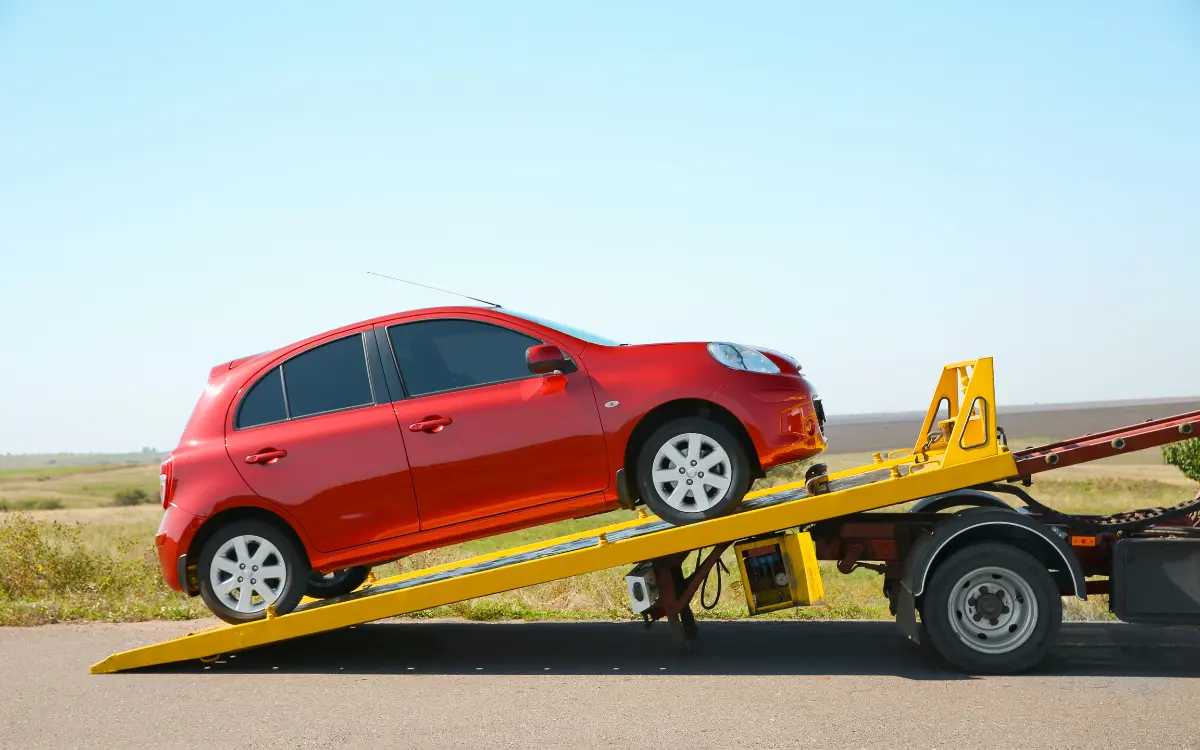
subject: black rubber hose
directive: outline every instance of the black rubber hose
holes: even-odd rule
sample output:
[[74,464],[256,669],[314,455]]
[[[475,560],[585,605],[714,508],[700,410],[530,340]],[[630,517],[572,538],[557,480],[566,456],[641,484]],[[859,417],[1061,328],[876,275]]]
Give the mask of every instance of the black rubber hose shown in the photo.
[[[718,605],[722,591],[722,571],[727,569],[723,562],[719,557],[716,563],[708,572],[702,584],[700,595],[700,603],[703,609],[710,610],[714,609]],[[716,597],[710,606],[705,600],[707,582],[714,568],[717,570]],[[697,568],[701,563],[702,550],[697,550]]]

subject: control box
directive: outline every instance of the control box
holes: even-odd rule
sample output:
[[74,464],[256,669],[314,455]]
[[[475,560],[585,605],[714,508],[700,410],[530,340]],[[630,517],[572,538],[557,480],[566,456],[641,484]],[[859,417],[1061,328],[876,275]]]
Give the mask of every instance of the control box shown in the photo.
[[810,534],[791,532],[746,540],[735,545],[735,552],[748,609],[751,615],[774,611],[791,607],[824,604],[824,591],[814,547]]

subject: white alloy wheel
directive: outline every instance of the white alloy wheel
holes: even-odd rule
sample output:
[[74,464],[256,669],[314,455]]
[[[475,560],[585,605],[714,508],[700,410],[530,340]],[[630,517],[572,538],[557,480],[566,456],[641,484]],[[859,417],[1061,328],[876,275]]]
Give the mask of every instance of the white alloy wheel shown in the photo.
[[239,535],[223,543],[213,558],[209,573],[213,593],[223,605],[239,613],[250,614],[263,611],[280,597],[287,582],[287,567],[279,550],[267,539],[254,535]]
[[1003,654],[1015,650],[1025,643],[1033,633],[1038,619],[1038,605],[1031,586],[1025,579],[1008,569],[988,566],[975,569],[958,580],[948,601],[950,624],[958,638],[973,650],[987,654]]
[[687,513],[698,513],[708,510],[725,498],[730,489],[732,469],[730,457],[722,445],[707,435],[692,432],[677,435],[662,445],[655,455],[652,473],[653,485],[660,498],[673,509]]

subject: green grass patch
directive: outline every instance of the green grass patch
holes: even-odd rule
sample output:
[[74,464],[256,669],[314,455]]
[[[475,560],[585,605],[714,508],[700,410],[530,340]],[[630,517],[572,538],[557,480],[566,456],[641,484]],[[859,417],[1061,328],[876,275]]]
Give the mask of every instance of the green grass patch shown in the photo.
[[18,500],[0,500],[0,512],[28,510],[54,510],[61,509],[65,506],[61,500],[50,498],[27,498]]
[[156,502],[156,498],[152,496],[142,488],[138,487],[127,487],[114,492],[112,504],[115,506],[129,506],[150,504]]
[[80,474],[94,474],[130,468],[131,465],[110,464],[112,465],[51,466],[26,468],[0,469],[0,477],[46,478],[42,480]]

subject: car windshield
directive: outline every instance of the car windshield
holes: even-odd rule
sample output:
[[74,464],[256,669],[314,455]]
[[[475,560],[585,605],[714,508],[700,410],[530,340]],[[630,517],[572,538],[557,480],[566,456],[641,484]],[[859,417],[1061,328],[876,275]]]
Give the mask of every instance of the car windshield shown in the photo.
[[504,308],[505,312],[549,328],[557,330],[573,337],[590,343],[607,346],[622,346],[619,342],[572,326],[563,324],[537,316]]

